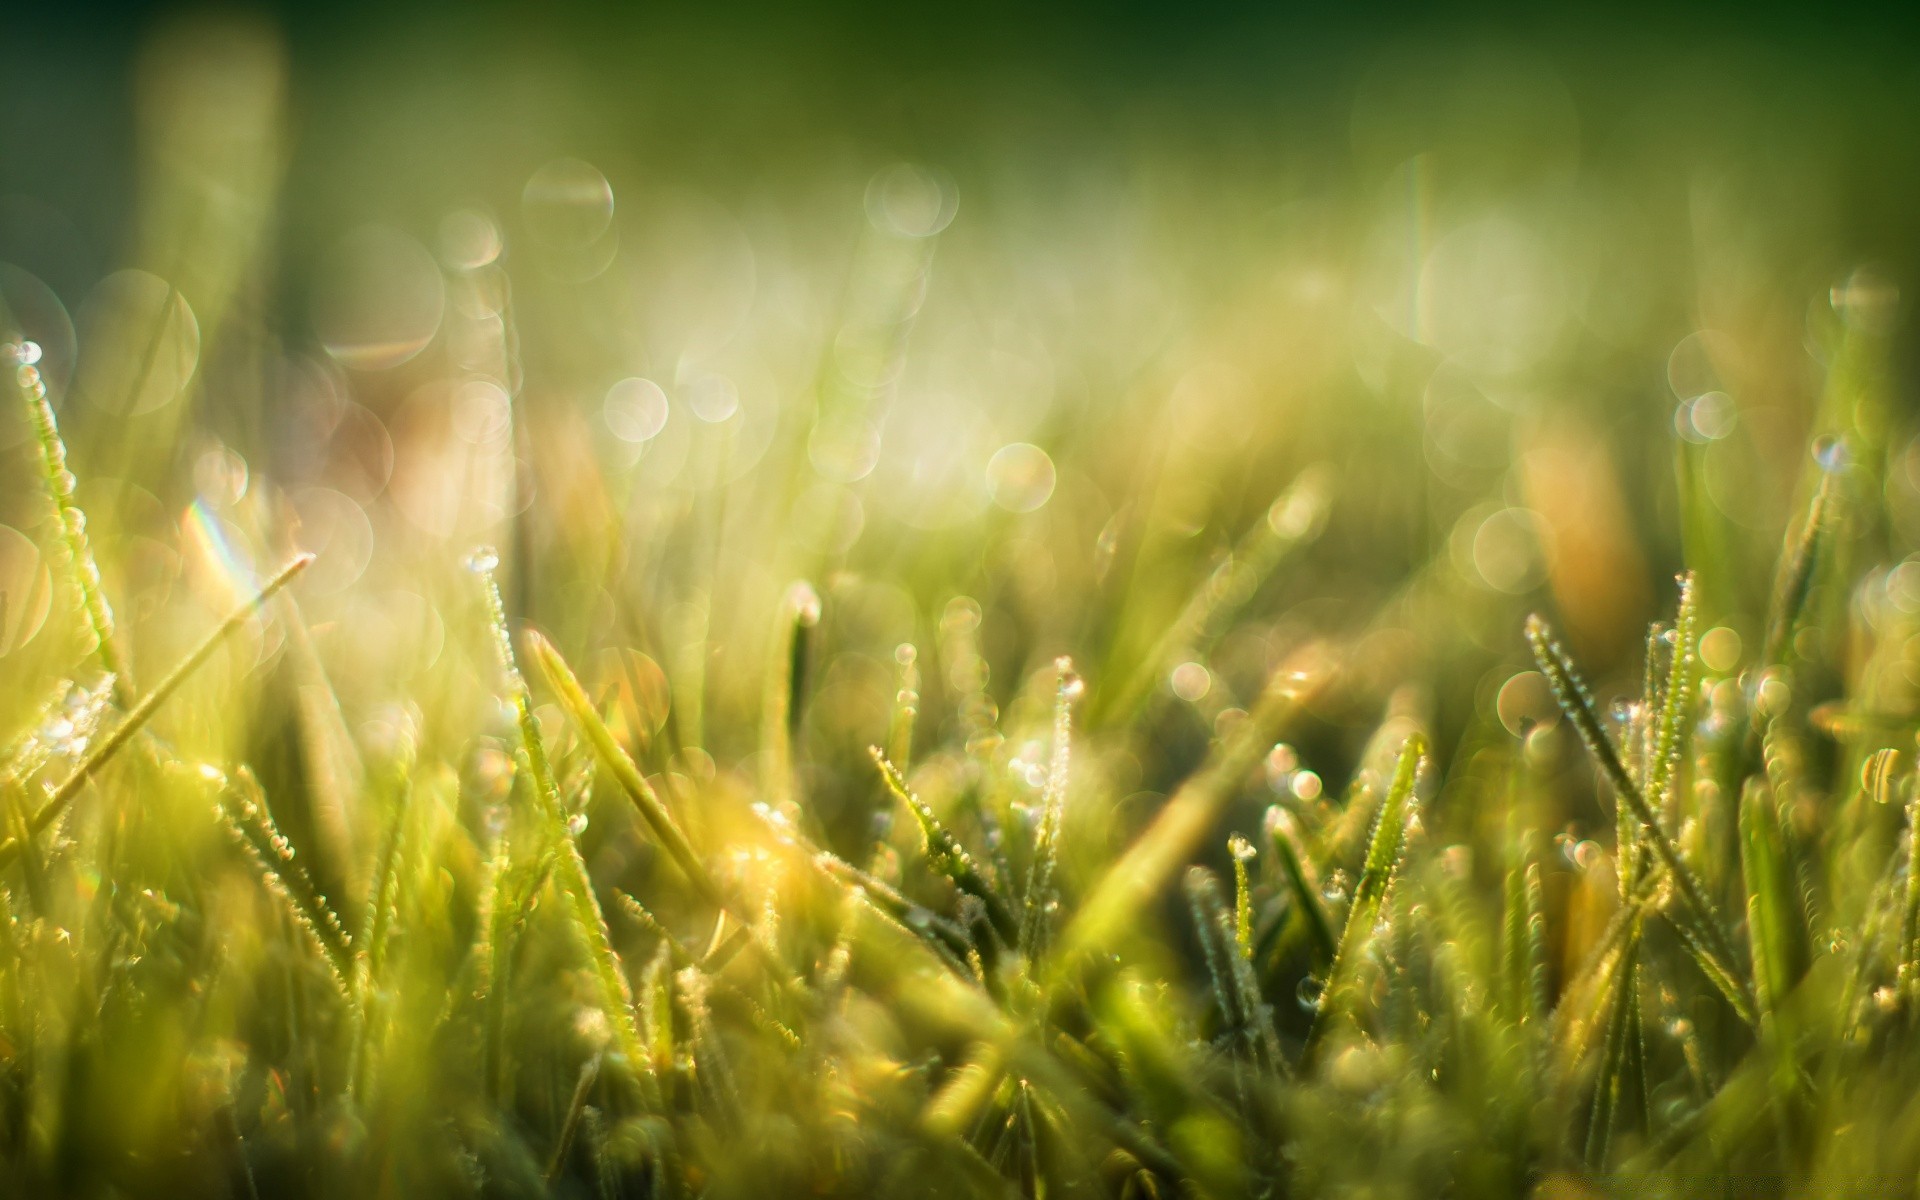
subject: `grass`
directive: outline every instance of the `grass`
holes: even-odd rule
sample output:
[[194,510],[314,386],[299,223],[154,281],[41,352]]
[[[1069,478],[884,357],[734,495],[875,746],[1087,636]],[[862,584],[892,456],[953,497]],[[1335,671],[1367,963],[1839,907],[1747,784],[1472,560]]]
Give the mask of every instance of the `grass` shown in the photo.
[[[1909,645],[1920,594],[1900,573],[1904,461],[1882,387],[1886,338],[1842,331],[1812,417],[1788,527],[1745,533],[1708,485],[1731,451],[1716,438],[1650,439],[1673,524],[1639,545],[1680,569],[1638,654],[1609,643],[1646,612],[1585,569],[1622,559],[1582,533],[1617,525],[1564,445],[1572,479],[1503,460],[1480,502],[1562,521],[1540,578],[1507,586],[1492,519],[1405,549],[1377,482],[1307,459],[1206,492],[1193,446],[1065,417],[994,455],[988,506],[930,516],[913,492],[959,445],[896,477],[853,468],[886,387],[816,381],[751,420],[704,374],[674,381],[686,475],[669,485],[659,425],[623,463],[576,410],[555,356],[522,359],[502,265],[449,265],[448,349],[413,364],[449,414],[432,461],[347,504],[394,547],[374,576],[325,585],[343,558],[261,468],[233,494],[225,445],[186,464],[194,498],[178,530],[136,532],[137,489],[88,491],[88,460],[133,474],[141,455],[96,417],[70,461],[36,346],[8,344],[41,545],[58,596],[35,633],[1,605],[0,1171],[13,1195],[742,1197],[775,1195],[1084,1196],[1911,1194],[1920,1184],[1920,809]],[[874,221],[855,269],[842,345],[905,357],[939,230]],[[589,293],[541,276],[524,313],[550,325]],[[874,532],[843,536],[849,496]]]

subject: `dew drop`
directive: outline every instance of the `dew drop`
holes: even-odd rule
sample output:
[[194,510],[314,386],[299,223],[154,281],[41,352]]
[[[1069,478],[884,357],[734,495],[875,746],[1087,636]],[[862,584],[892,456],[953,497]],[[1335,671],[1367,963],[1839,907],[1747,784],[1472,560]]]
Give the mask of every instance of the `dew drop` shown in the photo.
[[585,812],[571,814],[567,822],[570,833],[577,838],[588,828],[589,818]]
[[788,589],[787,604],[793,615],[793,620],[796,625],[807,628],[817,625],[822,615],[822,601],[816,590],[807,581],[795,581]]
[[25,366],[33,366],[40,362],[42,357],[42,349],[37,342],[30,340],[23,340],[15,345],[13,353],[16,363]]
[[1309,974],[1301,979],[1296,990],[1296,998],[1301,1008],[1309,1013],[1317,1012],[1323,1001],[1325,989],[1324,981]]
[[1823,435],[1815,440],[1812,446],[1813,457],[1822,470],[1831,473],[1844,469],[1850,463],[1850,452],[1846,441],[1842,438],[1830,435]]
[[1345,870],[1335,870],[1331,875],[1322,894],[1324,900],[1331,904],[1337,904],[1344,903],[1348,897],[1348,878]]
[[1073,670],[1070,659],[1062,655],[1055,663],[1058,674],[1059,695],[1065,700],[1072,701],[1079,699],[1085,692],[1085,680]]
[[1228,845],[1229,851],[1233,858],[1239,861],[1247,861],[1257,857],[1257,850],[1253,844],[1243,836],[1237,834],[1230,837]]
[[481,545],[473,550],[466,559],[466,568],[477,574],[487,574],[497,569],[499,562],[498,551],[491,545]]

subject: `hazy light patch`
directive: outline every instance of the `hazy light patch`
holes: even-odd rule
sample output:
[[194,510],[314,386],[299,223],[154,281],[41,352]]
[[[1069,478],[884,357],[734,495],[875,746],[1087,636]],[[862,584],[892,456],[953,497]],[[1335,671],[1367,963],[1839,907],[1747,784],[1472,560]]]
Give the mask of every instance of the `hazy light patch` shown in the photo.
[[651,441],[664,429],[669,418],[669,402],[664,390],[651,380],[639,377],[631,377],[618,381],[609,388],[603,403],[602,418],[609,431],[623,442],[635,444]]
[[1684,401],[1712,392],[1727,390],[1726,366],[1736,359],[1737,347],[1730,337],[1715,330],[1699,330],[1680,340],[1669,354],[1667,366],[1667,379],[1674,398]]
[[829,553],[845,553],[856,543],[865,527],[866,519],[865,508],[858,495],[850,488],[830,482],[820,482],[801,493],[792,506],[792,519],[796,533]]
[[1510,460],[1512,450],[1509,414],[1490,399],[1459,367],[1443,363],[1432,375],[1423,394],[1427,462],[1442,479],[1466,489],[1479,489],[1488,474],[1505,470]]
[[1910,558],[1893,567],[1887,574],[1885,586],[1888,601],[1901,612],[1910,614],[1920,612],[1920,561]]
[[132,269],[113,273],[96,285],[80,306],[77,323],[80,355],[73,386],[96,408],[119,415],[137,415],[157,410],[173,402],[187,385],[197,367],[201,344],[199,325],[187,300],[164,280],[146,272]]
[[956,216],[958,204],[957,191],[944,174],[923,166],[902,163],[884,169],[874,176],[866,191],[867,216],[877,229],[906,238],[930,237],[944,230]]
[[458,430],[458,392],[442,383],[418,388],[395,413],[392,424],[393,470],[389,493],[401,514],[418,528],[436,536],[477,536],[512,513],[515,499],[515,464],[510,439],[503,434],[484,444],[471,441]]
[[505,389],[491,380],[470,380],[455,387],[451,404],[451,420],[454,431],[461,439],[477,446],[495,446],[510,435],[512,426],[512,402]]
[[777,380],[757,358],[741,355],[706,361],[681,361],[670,395],[675,409],[684,408],[698,419],[694,422],[671,422],[658,441],[666,441],[672,434],[675,423],[690,429],[694,462],[705,456],[710,460],[691,481],[702,487],[728,485],[754,471],[770,449],[781,424],[785,394]]
[[194,485],[199,499],[214,509],[228,508],[236,504],[247,494],[250,478],[248,463],[240,454],[225,445],[215,444],[196,456],[193,468]]
[[379,592],[351,591],[341,617],[318,635],[324,633],[330,677],[349,687],[355,681],[379,681],[383,687],[396,687],[426,672],[439,660],[445,641],[445,625],[436,607],[416,593],[402,590]]
[[1857,268],[1829,291],[1829,303],[1833,309],[1850,328],[1873,334],[1885,334],[1893,329],[1899,313],[1900,288],[1882,268],[1869,264]]
[[1559,720],[1560,712],[1549,683],[1544,675],[1536,671],[1523,671],[1512,676],[1501,686],[1496,701],[1496,713],[1502,725],[1514,736],[1522,737],[1535,728],[1549,728]]
[[193,565],[204,587],[213,594],[218,610],[230,609],[245,601],[259,589],[252,555],[246,550],[242,534],[233,524],[220,516],[205,501],[197,500],[183,511],[180,522],[183,549],[187,561]]
[[1172,690],[1180,699],[1190,702],[1195,702],[1205,697],[1212,688],[1212,675],[1202,663],[1188,661],[1179,664],[1170,671],[1169,683]]
[[1508,507],[1491,509],[1481,507],[1470,511],[1457,523],[1451,541],[1455,565],[1466,577],[1476,578],[1494,590],[1510,594],[1523,594],[1539,586],[1545,579],[1545,566],[1541,543],[1545,535],[1544,524],[1536,513],[1524,508]]
[[389,370],[415,357],[435,338],[445,311],[445,290],[440,268],[424,247],[403,232],[382,226],[364,226],[340,238],[318,268],[311,308],[313,328],[330,355],[344,366],[363,371]]
[[1032,512],[1044,506],[1052,496],[1056,485],[1056,474],[1053,462],[1043,449],[1028,443],[1012,443],[997,450],[987,464],[987,484],[994,502],[1006,510],[1017,513]]
[[666,673],[657,661],[640,651],[628,649],[610,649],[599,653],[594,661],[594,675],[600,682],[598,694],[604,696],[610,725],[615,734],[635,741],[642,747],[663,728],[671,710],[671,694]]
[[0,524],[0,657],[8,654],[31,641],[43,626],[51,606],[52,585],[49,567],[33,541],[21,532]]
[[849,483],[865,478],[877,464],[881,449],[881,434],[877,425],[863,416],[855,414],[845,414],[835,417],[826,417],[816,423],[808,439],[808,459],[820,477],[834,482]]
[[299,490],[289,498],[297,519],[292,533],[297,546],[318,556],[302,577],[301,590],[310,595],[327,595],[343,591],[361,578],[371,561],[375,541],[372,525],[364,509],[347,495],[326,487],[312,487]]
[[561,158],[545,164],[530,177],[522,192],[522,212],[529,238],[542,251],[541,264],[564,279],[580,282],[597,277],[610,266],[619,248],[618,231],[613,222],[615,203],[613,189],[604,175],[590,163],[574,158]]
[[981,475],[996,444],[993,427],[974,406],[942,396],[896,405],[886,419],[885,452],[871,478],[881,494],[894,498],[880,512],[921,530],[952,528],[977,517],[991,500]]
[[747,332],[761,288],[758,255],[743,226],[727,208],[702,193],[675,189],[623,210],[619,226],[621,275],[632,304],[635,321],[650,352],[664,358],[700,361],[710,359]]
[[[76,336],[73,322],[56,294],[34,274],[8,263],[0,263],[0,340],[24,339],[40,347],[41,355],[35,365],[56,409],[62,403],[75,366]],[[16,442],[26,433],[25,423],[10,416],[0,419],[0,448]]]
[[1534,233],[1516,222],[1496,218],[1471,223],[1448,234],[1435,247],[1422,268],[1419,287],[1420,338],[1470,370],[1498,377],[1515,375],[1545,360],[1556,349],[1567,322],[1571,289],[1563,267]]
[[561,158],[546,163],[531,175],[522,192],[523,213],[531,236],[548,245],[577,247],[588,245],[609,231],[614,213],[614,194],[607,178],[591,164],[576,158]]
[[1698,444],[1719,440],[1732,432],[1737,422],[1737,409],[1732,399],[1726,392],[1716,390],[1703,393],[1685,401],[1675,411],[1675,430],[1683,439]]
[[472,271],[497,261],[504,248],[500,231],[492,219],[484,213],[473,209],[461,209],[449,213],[442,219],[438,231],[438,247],[441,261],[450,268],[463,271]]
[[712,425],[724,422],[740,411],[740,395],[736,383],[727,376],[703,371],[682,382],[680,390],[690,409],[697,418]]
[[1731,672],[1738,666],[1742,650],[1742,640],[1738,632],[1729,627],[1719,626],[1707,631],[1700,639],[1699,650],[1703,662],[1712,672],[1724,674]]

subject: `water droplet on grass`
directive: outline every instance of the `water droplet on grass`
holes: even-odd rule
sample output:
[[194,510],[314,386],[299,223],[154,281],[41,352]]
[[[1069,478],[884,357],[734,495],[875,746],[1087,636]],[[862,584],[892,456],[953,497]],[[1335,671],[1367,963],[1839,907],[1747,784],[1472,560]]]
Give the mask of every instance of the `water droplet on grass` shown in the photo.
[[1310,975],[1301,979],[1296,990],[1296,998],[1301,1008],[1310,1013],[1318,1011],[1324,999],[1325,983],[1320,979]]

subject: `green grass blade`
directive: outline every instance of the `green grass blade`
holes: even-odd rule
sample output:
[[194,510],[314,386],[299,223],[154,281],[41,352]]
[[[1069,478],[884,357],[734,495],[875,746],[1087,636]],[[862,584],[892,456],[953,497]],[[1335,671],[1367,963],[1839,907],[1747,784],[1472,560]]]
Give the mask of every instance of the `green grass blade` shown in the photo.
[[1601,1068],[1592,1098],[1585,1149],[1586,1162],[1594,1170],[1604,1170],[1625,1080],[1633,1029],[1639,1022],[1637,937],[1631,937],[1625,951],[1626,957],[1618,971],[1611,993],[1607,1034],[1602,1053]]
[[1259,701],[1212,760],[1177,790],[1153,821],[1093,887],[1060,936],[1049,986],[1062,984],[1083,955],[1111,942],[1163,886],[1209,831],[1220,810],[1274,742],[1281,726],[1326,685],[1334,673],[1327,648],[1315,642],[1296,652],[1273,672]]
[[1234,942],[1239,955],[1243,960],[1251,960],[1253,948],[1253,907],[1247,862],[1257,857],[1257,850],[1250,841],[1236,834],[1229,839],[1228,848],[1233,864],[1235,880]]
[[1335,1016],[1350,1009],[1354,1002],[1351,986],[1362,944],[1374,934],[1386,897],[1399,871],[1409,816],[1417,805],[1415,790],[1419,766],[1426,753],[1426,740],[1416,733],[1405,741],[1380,808],[1364,864],[1309,1034],[1303,1057],[1310,1058]]
[[282,901],[295,925],[306,935],[326,968],[330,979],[343,1001],[352,1004],[356,998],[354,953],[350,937],[309,875],[296,859],[294,849],[274,823],[256,782],[243,767],[232,779],[207,766],[201,773],[215,794],[218,807],[235,842],[244,849],[266,889]]
[[[115,728],[96,743],[87,755],[35,810],[28,824],[28,836],[40,834],[72,801],[83,787],[144,727],[163,703],[210,657],[223,641],[255,614],[274,595],[313,561],[313,554],[301,554],[294,557],[271,578],[254,597],[233,611],[170,671],[155,688],[144,696]],[[12,836],[0,845],[0,867],[10,862],[20,853],[21,842]]]
[[1319,890],[1307,876],[1303,860],[1298,827],[1291,814],[1278,805],[1268,809],[1265,827],[1293,899],[1293,908],[1305,925],[1313,946],[1316,964],[1323,969],[1332,962],[1337,949],[1332,923]]
[[494,560],[491,550],[482,550],[470,562],[478,574],[500,666],[518,720],[522,758],[529,770],[540,829],[547,849],[557,855],[559,882],[598,986],[600,1006],[612,1031],[616,1048],[632,1070],[652,1087],[651,1061],[640,1041],[625,973],[612,946],[610,935],[585,863],[567,823],[558,788],[526,684],[518,668],[498,586],[493,576]]
[[1618,801],[1629,806],[1659,864],[1670,874],[1687,913],[1675,926],[1706,972],[1744,1020],[1753,1025],[1758,1020],[1750,987],[1736,970],[1730,935],[1696,875],[1687,864],[1623,765],[1616,748],[1596,715],[1591,697],[1564,650],[1555,642],[1545,621],[1537,615],[1527,618],[1526,636],[1536,660],[1553,689],[1560,706],[1613,788]]
[[979,872],[971,856],[939,819],[930,806],[910,790],[902,773],[877,746],[868,749],[889,792],[913,814],[921,828],[925,853],[931,865],[964,892],[980,900],[996,932],[1010,944],[1019,933],[1012,911]]
[[117,643],[114,615],[105,595],[84,514],[75,499],[76,481],[67,464],[66,449],[44,381],[34,362],[39,356],[36,348],[30,361],[25,358],[27,343],[13,343],[9,357],[15,361],[15,381],[26,402],[28,419],[40,451],[44,482],[58,521],[66,555],[66,573],[84,618],[90,644],[85,653],[98,656],[103,667],[114,676],[116,693],[123,705],[133,702],[132,681]]
[[600,717],[572,671],[556,648],[536,630],[526,629],[522,639],[568,716],[586,735],[600,761],[622,789],[669,856],[708,903],[725,908],[724,893],[673,818],[666,805]]
[[1804,521],[1782,556],[1779,574],[1776,580],[1761,661],[1766,665],[1783,665],[1786,661],[1791,642],[1810,601],[1823,549],[1830,537],[1833,473],[1822,470]]
[[920,689],[921,684],[917,649],[912,643],[904,642],[896,647],[895,660],[899,667],[898,685],[887,740],[887,756],[903,775],[911,767],[915,726],[921,700]]
[[779,608],[775,626],[775,639],[764,691],[761,730],[761,789],[767,802],[781,807],[798,800],[793,745],[803,713],[803,701],[815,630],[822,615],[819,594],[805,581],[796,581],[788,589]]
[[1070,660],[1063,656],[1055,661],[1056,679],[1052,752],[1042,798],[1042,813],[1023,899],[1023,914],[1018,945],[1030,963],[1037,960],[1046,937],[1050,906],[1054,898],[1053,884],[1069,774],[1072,728],[1072,705],[1084,688],[1078,676],[1073,673]]
[[1672,654],[1668,674],[1660,693],[1661,703],[1649,761],[1645,794],[1648,805],[1656,814],[1666,815],[1676,807],[1674,792],[1690,741],[1690,722],[1697,700],[1700,673],[1697,587],[1692,572],[1679,576],[1679,597],[1676,618],[1672,630]]
[[1910,1007],[1920,1005],[1920,871],[1913,865],[1920,862],[1920,787],[1916,787],[1907,807],[1908,840],[1906,885],[1901,909],[1896,980]]
[[1804,969],[1807,937],[1800,915],[1769,790],[1761,779],[1752,779],[1744,790],[1739,811],[1742,875],[1747,899],[1748,929],[1761,1022],[1771,1021]]

